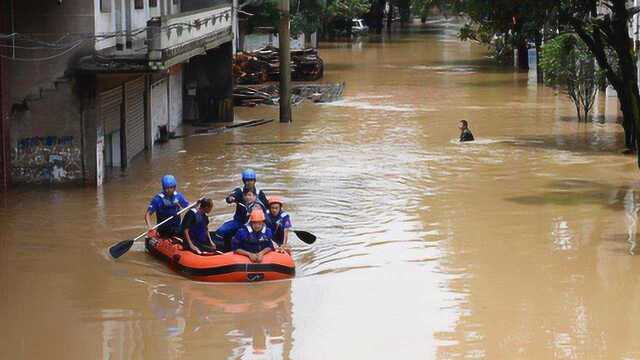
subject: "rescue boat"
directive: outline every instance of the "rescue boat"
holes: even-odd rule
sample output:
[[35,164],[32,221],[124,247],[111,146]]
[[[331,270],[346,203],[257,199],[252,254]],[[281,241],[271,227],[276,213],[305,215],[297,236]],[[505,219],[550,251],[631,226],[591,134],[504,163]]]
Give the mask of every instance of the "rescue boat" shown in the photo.
[[198,255],[190,251],[183,249],[182,245],[169,239],[155,238],[146,238],[145,247],[150,254],[168,264],[171,269],[184,276],[193,280],[208,282],[252,282],[278,280],[290,278],[295,275],[295,265],[291,256],[285,253],[271,252],[265,255],[261,263],[252,263],[249,258],[231,252],[207,255]]

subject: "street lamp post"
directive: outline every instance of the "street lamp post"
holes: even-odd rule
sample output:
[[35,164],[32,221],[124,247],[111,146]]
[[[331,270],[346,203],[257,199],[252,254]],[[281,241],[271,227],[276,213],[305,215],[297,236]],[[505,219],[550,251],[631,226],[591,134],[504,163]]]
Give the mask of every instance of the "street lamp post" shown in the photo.
[[279,103],[280,107],[280,123],[287,123],[292,122],[291,113],[291,77],[290,54],[290,23],[289,0],[281,0],[279,36],[280,84],[280,99]]

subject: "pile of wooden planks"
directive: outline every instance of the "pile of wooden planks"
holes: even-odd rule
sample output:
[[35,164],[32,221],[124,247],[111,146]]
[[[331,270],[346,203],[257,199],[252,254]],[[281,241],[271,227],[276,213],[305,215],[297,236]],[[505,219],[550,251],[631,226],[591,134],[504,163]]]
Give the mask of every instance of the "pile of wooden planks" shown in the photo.
[[[345,85],[345,83],[336,83],[334,84],[297,84],[292,87],[292,104],[297,105],[305,100],[309,100],[313,102],[322,103],[337,101],[342,97]],[[238,106],[254,106],[259,104],[272,105],[278,105],[280,96],[279,91],[279,86],[274,83],[269,85],[245,86],[237,86],[234,90],[234,103]]]
[[[261,84],[268,81],[278,81],[280,74],[280,69],[278,48],[267,46],[267,47],[248,53],[237,53],[234,60],[234,75],[238,84],[244,85],[251,84]],[[317,49],[309,48],[307,49],[291,51],[291,62],[292,80],[297,81],[314,81],[322,78],[324,70],[324,61],[319,57]]]

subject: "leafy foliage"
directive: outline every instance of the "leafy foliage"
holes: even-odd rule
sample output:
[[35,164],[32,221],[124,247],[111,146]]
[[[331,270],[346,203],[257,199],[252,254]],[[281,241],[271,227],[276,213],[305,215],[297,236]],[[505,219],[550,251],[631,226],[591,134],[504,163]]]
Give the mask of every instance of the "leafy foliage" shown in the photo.
[[327,7],[327,19],[330,27],[336,32],[346,35],[351,34],[352,19],[361,17],[364,14],[369,11],[370,5],[369,0],[330,0],[330,1]]
[[595,59],[586,45],[579,37],[571,33],[560,35],[544,44],[540,65],[545,73],[545,83],[549,85],[560,85],[569,96],[576,107],[579,120],[586,120],[592,108],[598,89],[603,86],[605,79],[604,71],[597,68]]
[[[304,33],[309,34],[315,32],[320,28],[326,5],[324,0],[293,0],[290,2],[291,24],[291,33],[294,34]],[[246,7],[246,11],[253,14],[248,20],[250,31],[258,27],[270,27],[277,31],[280,16],[279,9],[279,0],[267,0],[258,5]]]

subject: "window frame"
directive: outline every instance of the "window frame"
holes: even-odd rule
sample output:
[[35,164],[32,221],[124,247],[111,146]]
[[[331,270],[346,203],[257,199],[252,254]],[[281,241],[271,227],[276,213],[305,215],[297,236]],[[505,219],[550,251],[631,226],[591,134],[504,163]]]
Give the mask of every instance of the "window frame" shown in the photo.
[[100,12],[103,13],[111,13],[112,11],[112,0],[100,0],[99,7],[100,5]]

